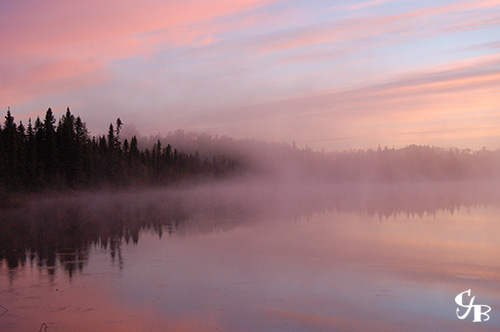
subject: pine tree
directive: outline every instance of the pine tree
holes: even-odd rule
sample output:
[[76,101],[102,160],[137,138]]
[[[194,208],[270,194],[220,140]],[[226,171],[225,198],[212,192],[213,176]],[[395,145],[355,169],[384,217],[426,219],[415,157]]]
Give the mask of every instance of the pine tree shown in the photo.
[[38,165],[36,153],[36,147],[35,132],[32,125],[31,117],[28,122],[27,132],[26,137],[26,161],[25,166],[27,174],[27,180],[28,186],[32,189],[36,187],[37,183],[37,173],[36,171],[39,165]]
[[114,129],[113,124],[110,124],[109,126],[107,139],[108,145],[108,149],[110,152],[114,151],[115,147],[115,141],[116,141],[115,137],[115,133]]
[[78,115],[75,121],[75,146],[76,150],[75,155],[75,163],[76,176],[79,181],[83,181],[87,182],[90,178],[93,171],[93,167],[92,159],[90,153],[90,149],[89,134],[85,124]]
[[6,180],[6,154],[3,141],[3,131],[1,123],[0,125],[0,190],[2,190]]
[[45,173],[45,162],[43,154],[44,136],[44,131],[43,124],[38,116],[34,124],[35,142],[34,140],[35,152],[35,158],[37,167],[35,171],[35,175],[36,181],[35,186],[40,186],[44,181],[43,177]]
[[26,145],[26,130],[21,120],[16,129],[17,133],[15,140],[16,141],[15,146],[16,150],[15,155],[16,161],[15,178],[17,182],[17,186],[26,187],[28,180],[27,172],[26,167],[27,154]]
[[76,178],[78,158],[76,145],[75,122],[74,116],[71,113],[69,108],[67,108],[66,114],[61,117],[58,124],[56,132],[58,157],[58,168],[63,174],[65,181],[68,186],[73,187]]
[[136,135],[131,138],[130,149],[130,154],[131,158],[134,162],[138,162],[140,154],[138,148],[138,143]]
[[49,108],[46,113],[45,118],[43,124],[43,137],[41,149],[41,153],[43,164],[45,181],[50,185],[54,185],[56,180],[58,163],[57,145],[55,129],[54,125],[56,120],[53,115],[51,108]]
[[18,148],[17,143],[18,134],[16,129],[16,125],[14,121],[14,117],[12,116],[9,108],[5,117],[4,127],[2,131],[2,138],[5,154],[5,183],[9,188],[16,187],[17,183],[17,170],[18,164],[17,157],[16,153]]
[[119,151],[121,150],[120,135],[121,129],[123,125],[123,123],[119,117],[116,121],[116,128],[114,138],[114,146],[115,150]]

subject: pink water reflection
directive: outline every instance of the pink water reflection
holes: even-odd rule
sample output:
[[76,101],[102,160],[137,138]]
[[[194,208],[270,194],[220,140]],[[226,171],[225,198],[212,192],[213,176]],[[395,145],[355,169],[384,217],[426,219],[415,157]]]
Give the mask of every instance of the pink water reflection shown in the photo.
[[[82,272],[69,277],[59,263],[52,274],[32,262],[11,270],[4,262],[0,269],[0,304],[10,310],[0,318],[0,331],[37,331],[44,322],[49,326],[49,331],[380,331],[497,331],[500,327],[500,233],[496,232],[500,207],[478,206],[453,212],[442,211],[411,217],[401,214],[382,218],[362,212],[325,211],[291,218],[275,212],[241,215],[242,219],[226,220],[233,227],[215,227],[218,218],[212,214],[179,224],[170,236],[166,230],[161,238],[153,228],[140,230],[138,244],[122,244],[112,260],[109,249],[92,246]],[[454,300],[456,294],[471,288],[477,302],[492,306],[491,320],[483,323],[458,320]]]

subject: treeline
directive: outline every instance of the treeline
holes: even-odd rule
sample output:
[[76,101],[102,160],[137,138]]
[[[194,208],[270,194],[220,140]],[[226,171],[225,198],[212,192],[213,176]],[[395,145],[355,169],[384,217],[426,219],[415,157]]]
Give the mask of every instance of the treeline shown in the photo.
[[282,148],[282,155],[289,160],[278,173],[288,174],[287,178],[294,178],[324,181],[325,180],[337,183],[363,183],[372,182],[376,183],[411,182],[434,182],[500,180],[500,150],[493,151],[484,149],[476,151],[470,149],[444,148],[416,145],[411,145],[401,148],[383,148],[363,150],[350,150],[325,153],[314,151],[310,149],[297,149],[293,147]]
[[[386,182],[422,182],[494,180],[500,180],[500,150],[444,148],[426,145],[410,145],[400,148],[381,147],[363,150],[355,149],[331,152],[320,152],[307,148],[299,148],[294,144],[258,141],[259,140],[237,139],[223,136],[177,131],[163,138],[157,136],[149,139],[150,143],[158,140],[171,142],[185,151],[201,151],[205,153],[218,154],[222,153],[238,160],[253,174],[289,182],[294,181],[326,181],[335,183]],[[146,137],[140,141],[147,141]]]
[[[445,149],[436,147],[412,145],[398,149],[381,148],[375,149],[341,151],[327,153],[298,148],[295,144],[277,143],[249,140],[239,140],[228,137],[178,131],[165,137],[141,138],[139,143],[136,136],[122,140],[120,136],[123,123],[118,118],[115,124],[110,124],[108,134],[91,138],[84,122],[68,110],[57,122],[50,108],[42,121],[39,117],[25,127],[23,123],[16,124],[9,110],[0,129],[0,191],[53,189],[59,190],[67,188],[82,189],[108,186],[119,187],[134,185],[161,185],[189,179],[216,178],[245,174],[288,182],[308,180],[337,183],[480,180],[500,179],[500,150]],[[173,148],[169,142],[178,148]]]
[[492,151],[484,149],[477,151],[454,148],[447,149],[428,146],[410,145],[400,149],[380,147],[376,150],[339,152],[329,156],[329,164],[331,165],[325,173],[330,177],[349,180],[356,179],[374,180],[387,182],[402,181],[450,181],[500,179],[500,150]]
[[68,108],[66,112],[57,122],[50,107],[42,121],[38,116],[34,123],[30,119],[26,128],[22,122],[16,124],[9,108],[4,124],[0,126],[0,190],[22,190],[37,191],[43,189],[81,189],[106,186],[119,187],[133,185],[169,184],[181,180],[205,177],[223,177],[239,170],[239,164],[236,160],[227,158],[223,155],[215,155],[210,158],[201,159],[198,152],[189,154],[175,149],[168,144],[164,147],[158,140],[151,148],[138,149],[138,142],[135,136],[130,139],[121,140],[120,133],[123,124],[119,117],[114,125],[110,124],[108,134],[97,137],[91,137],[85,123],[79,116],[74,116]]

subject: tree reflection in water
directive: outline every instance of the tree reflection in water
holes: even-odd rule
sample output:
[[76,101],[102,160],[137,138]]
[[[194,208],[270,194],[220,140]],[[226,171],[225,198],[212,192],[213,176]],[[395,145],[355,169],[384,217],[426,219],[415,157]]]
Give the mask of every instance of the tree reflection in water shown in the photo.
[[183,236],[190,234],[229,230],[242,225],[249,226],[260,221],[262,216],[271,216],[275,219],[288,220],[328,211],[356,213],[382,219],[405,214],[410,218],[432,215],[441,210],[449,211],[452,215],[457,209],[485,205],[500,205],[499,195],[494,184],[462,183],[427,184],[358,185],[256,185],[246,184],[202,187],[180,190],[157,190],[145,192],[111,193],[90,193],[61,198],[49,198],[31,202],[22,207],[3,210],[0,217],[0,261],[4,261],[9,269],[13,271],[30,263],[46,269],[49,275],[53,275],[59,265],[70,278],[77,272],[82,272],[89,259],[90,248],[99,247],[108,250],[113,261],[118,260],[118,266],[123,267],[121,248],[123,244],[138,244],[141,231],[155,232],[161,239],[165,231],[170,235]]

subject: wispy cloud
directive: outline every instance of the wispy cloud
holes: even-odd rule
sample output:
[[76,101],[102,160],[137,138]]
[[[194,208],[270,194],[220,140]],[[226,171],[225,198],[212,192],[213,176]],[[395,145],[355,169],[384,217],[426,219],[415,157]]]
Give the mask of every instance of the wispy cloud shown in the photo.
[[56,59],[26,67],[12,68],[6,68],[2,70],[2,75],[4,79],[0,80],[0,100],[13,101],[33,98],[47,94],[58,94],[65,91],[84,88],[85,86],[97,84],[109,77],[109,74],[102,64],[95,61],[68,59]]
[[[500,24],[499,17],[495,12],[487,13],[477,11],[500,6],[497,1],[481,1],[479,2],[463,2],[438,6],[388,15],[365,16],[353,18],[345,18],[319,23],[314,23],[269,35],[261,39],[260,44],[266,51],[303,47],[318,44],[330,44],[360,41],[370,44],[376,36],[384,39],[383,44],[402,42],[438,33],[444,33],[453,31],[473,29],[481,27]],[[453,13],[451,17],[444,19],[440,17],[444,13]]]
[[[357,137],[355,144],[366,145],[370,137],[399,137],[406,132],[419,133],[440,132],[458,136],[457,130],[466,120],[453,115],[460,112],[469,117],[474,128],[461,135],[489,136],[496,125],[493,109],[498,111],[498,38],[493,31],[500,26],[500,0],[439,1],[432,3],[367,0],[332,6],[329,2],[284,2],[275,0],[149,1],[144,2],[108,0],[75,1],[71,2],[26,0],[22,2],[1,2],[0,7],[0,74],[0,103],[18,107],[26,114],[32,111],[27,108],[37,103],[70,101],[91,109],[105,108],[111,118],[125,114],[135,121],[133,108],[148,110],[151,118],[163,119],[142,125],[154,132],[165,130],[158,123],[168,123],[202,130],[272,139],[322,142],[332,139]],[[474,114],[488,118],[490,127]],[[447,121],[440,128],[439,121]]]
[[[446,70],[426,71],[405,75],[380,83],[332,90],[274,102],[206,114],[202,121],[186,122],[185,125],[196,127],[195,123],[204,123],[205,129],[219,131],[224,130],[220,124],[234,128],[230,135],[249,134],[245,128],[247,124],[264,129],[260,133],[264,139],[276,140],[285,133],[298,142],[318,142],[324,139],[350,141],[354,144],[366,145],[370,140],[373,144],[382,141],[388,144],[402,144],[397,138],[390,142],[390,136],[419,132],[432,131],[432,138],[448,136],[452,137],[461,136],[468,140],[472,137],[489,136],[500,137],[500,115],[497,110],[500,106],[500,56],[487,56],[468,63],[458,63]],[[479,141],[470,143],[477,146]]]
[[[43,77],[35,73],[36,78],[29,78],[23,81],[34,67],[47,66],[54,63],[84,63],[93,62],[97,66],[84,71],[80,64],[65,73],[73,75],[76,82],[79,75],[88,75],[98,67],[104,70],[109,62],[119,59],[147,55],[159,48],[163,48],[167,45],[186,45],[197,46],[212,43],[213,34],[218,32],[218,26],[210,26],[211,30],[205,25],[199,25],[202,22],[255,9],[272,1],[254,0],[241,0],[235,1],[219,0],[208,3],[200,3],[196,1],[174,1],[167,3],[152,1],[139,4],[133,1],[118,2],[114,1],[83,1],[66,3],[53,0],[42,3],[33,0],[28,4],[15,4],[6,7],[1,15],[0,29],[5,32],[0,35],[2,50],[0,55],[3,84],[14,90],[18,88],[37,90],[29,85]],[[60,70],[46,72],[43,78],[50,86],[60,81]],[[12,103],[32,95],[21,93],[10,93],[8,101]]]
[[370,0],[372,1],[356,2],[346,4],[336,5],[330,8],[333,10],[344,11],[351,11],[363,9],[372,7],[391,2],[391,0]]

